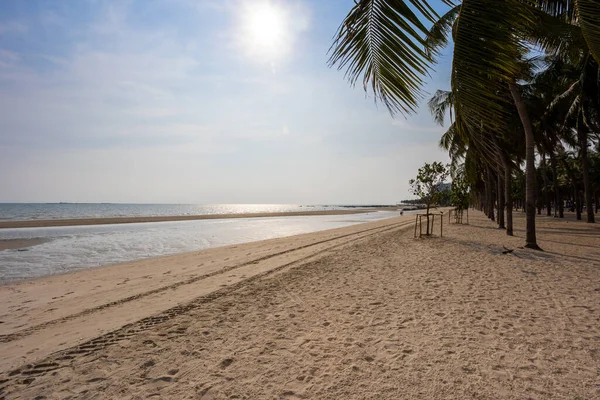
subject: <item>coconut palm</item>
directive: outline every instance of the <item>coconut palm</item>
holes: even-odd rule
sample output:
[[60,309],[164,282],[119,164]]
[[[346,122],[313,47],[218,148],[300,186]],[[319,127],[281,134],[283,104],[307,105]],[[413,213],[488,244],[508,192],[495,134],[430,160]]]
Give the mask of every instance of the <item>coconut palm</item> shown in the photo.
[[593,192],[592,183],[590,177],[590,164],[588,154],[589,141],[588,137],[590,132],[599,131],[600,123],[600,70],[596,61],[588,54],[584,54],[583,58],[565,68],[563,77],[568,86],[567,90],[557,96],[549,107],[566,109],[564,125],[576,131],[581,160],[587,219],[587,223],[594,223]]
[[[508,131],[511,135],[502,134],[492,135],[491,139],[494,145],[494,151],[492,155],[479,151],[477,145],[481,141],[481,133],[473,136],[473,132],[458,131],[453,120],[453,93],[449,91],[438,90],[428,102],[429,110],[438,124],[444,125],[446,115],[449,115],[451,124],[447,131],[442,136],[438,145],[447,151],[452,161],[451,165],[455,167],[463,161],[468,157],[479,159],[485,170],[485,176],[480,180],[471,179],[470,183],[474,184],[478,182],[483,184],[486,201],[486,213],[493,220],[493,199],[491,195],[492,171],[496,175],[498,206],[498,224],[500,228],[505,229],[508,235],[513,235],[512,214],[512,184],[513,159],[520,163],[522,150],[521,145],[518,121],[514,118],[505,122],[510,125]],[[506,210],[506,226],[504,222],[504,210]],[[476,185],[472,185],[474,190]]]
[[492,195],[492,189],[491,185],[493,181],[491,168],[495,170],[495,165],[478,150],[477,146],[479,137],[478,132],[469,132],[464,129],[458,129],[457,125],[453,120],[454,96],[452,91],[437,90],[435,94],[428,102],[429,111],[439,125],[443,126],[446,114],[449,114],[451,124],[447,131],[442,135],[439,143],[440,147],[447,151],[451,159],[451,166],[457,169],[459,164],[467,154],[471,157],[477,157],[485,166],[485,178],[481,181],[485,189],[484,196],[486,200],[485,212],[492,221],[495,221],[494,206],[494,199]]
[[[531,35],[531,27],[539,23],[539,13],[578,20],[591,55],[600,60],[600,4],[594,0],[536,0],[531,3],[518,0],[463,0],[457,10],[458,1],[442,0],[454,9],[454,15],[448,15],[441,31],[447,34],[452,24],[454,51],[451,82],[457,116],[456,130],[479,129],[489,132],[500,132],[504,127],[503,121],[507,114],[507,101],[497,94],[508,86],[522,121],[526,141],[527,205],[527,247],[536,248],[534,199],[535,165],[533,131],[527,110],[521,96],[518,81],[524,74],[519,59],[526,50],[524,39]],[[436,23],[440,18],[427,0],[359,0],[342,23],[332,47],[330,65],[347,69],[346,77],[354,84],[361,76],[365,90],[371,87],[376,99],[383,101],[392,114],[399,112],[409,113],[415,111],[418,101],[422,96],[421,90],[424,77],[434,60],[435,51],[428,40],[431,36],[424,22]]]

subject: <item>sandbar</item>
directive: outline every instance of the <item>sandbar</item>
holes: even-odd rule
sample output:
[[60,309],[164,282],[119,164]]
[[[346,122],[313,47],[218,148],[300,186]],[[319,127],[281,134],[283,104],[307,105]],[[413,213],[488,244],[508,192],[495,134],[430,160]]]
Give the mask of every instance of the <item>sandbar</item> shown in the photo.
[[43,243],[45,240],[41,238],[32,238],[28,239],[0,239],[0,250],[15,249],[23,249]]
[[194,220],[217,219],[242,218],[288,217],[291,216],[302,216],[335,215],[354,214],[365,213],[375,211],[372,209],[353,209],[349,210],[331,210],[288,212],[252,213],[226,214],[181,215],[165,216],[125,217],[89,218],[64,219],[28,220],[12,220],[0,221],[0,229],[13,228],[40,227],[75,226],[86,225],[121,224],[155,222],[180,221]]

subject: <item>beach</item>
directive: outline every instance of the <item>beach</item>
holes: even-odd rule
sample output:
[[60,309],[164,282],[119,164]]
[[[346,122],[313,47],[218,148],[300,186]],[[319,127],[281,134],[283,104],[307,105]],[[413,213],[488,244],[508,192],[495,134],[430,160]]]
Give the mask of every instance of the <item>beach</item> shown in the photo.
[[49,399],[92,398],[311,399],[477,398],[482,399],[588,399],[600,397],[600,273],[600,227],[579,221],[537,217],[539,243],[545,252],[523,249],[524,215],[515,213],[515,237],[508,237],[481,213],[471,211],[468,225],[444,224],[444,237],[413,239],[414,216],[410,215],[330,230],[143,260],[0,286],[0,395],[9,399],[42,396]]

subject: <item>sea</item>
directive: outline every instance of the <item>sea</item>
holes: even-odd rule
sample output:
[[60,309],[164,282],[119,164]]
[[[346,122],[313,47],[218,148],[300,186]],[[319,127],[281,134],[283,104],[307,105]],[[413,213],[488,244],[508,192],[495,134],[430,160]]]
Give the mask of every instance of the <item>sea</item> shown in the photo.
[[[359,214],[220,219],[58,227],[0,229],[0,240],[15,239],[40,239],[40,244],[24,248],[0,250],[0,283],[63,273],[141,259],[294,235],[341,227],[398,216],[396,211],[371,211]],[[248,204],[193,205],[189,204],[94,204],[87,203],[16,204],[0,203],[0,220],[39,220],[54,219],[181,215],[258,213],[349,209],[358,206],[330,205]]]
[[0,203],[0,221],[7,220],[32,220],[94,218],[126,217],[171,216],[220,214],[262,213],[279,212],[309,211],[346,209],[358,206],[348,205],[303,205],[281,204],[214,204],[210,205],[188,204],[134,204],[112,203]]

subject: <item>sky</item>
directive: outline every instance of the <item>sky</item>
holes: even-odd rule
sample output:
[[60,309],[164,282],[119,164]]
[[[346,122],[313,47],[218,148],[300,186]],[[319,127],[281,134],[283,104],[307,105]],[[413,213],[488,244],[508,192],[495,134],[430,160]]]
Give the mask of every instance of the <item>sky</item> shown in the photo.
[[[424,102],[416,115],[391,117],[386,108],[364,92],[361,85],[352,88],[341,71],[327,67],[327,53],[338,26],[353,5],[354,0],[3,0],[0,22],[0,202],[63,202],[189,203],[390,204],[410,197],[408,182],[425,162],[449,160],[437,144],[445,128],[434,124]],[[448,89],[450,80],[450,50],[446,50],[424,88],[430,97],[437,89]]]

